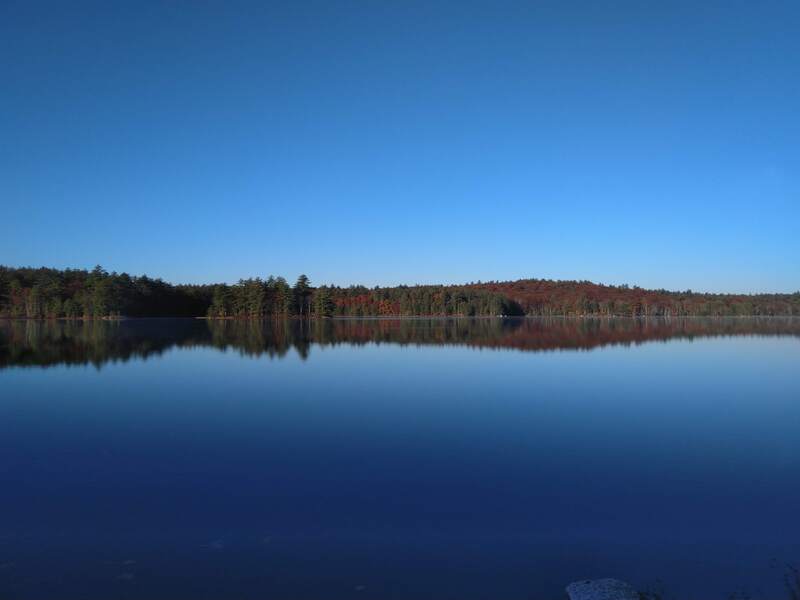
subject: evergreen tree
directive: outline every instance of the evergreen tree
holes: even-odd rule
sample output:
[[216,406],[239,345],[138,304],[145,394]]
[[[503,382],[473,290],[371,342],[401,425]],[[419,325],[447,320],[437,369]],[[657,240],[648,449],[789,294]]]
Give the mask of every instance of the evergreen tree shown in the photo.
[[314,315],[317,317],[328,317],[333,316],[335,309],[335,305],[331,297],[330,290],[326,287],[319,287],[314,293]]
[[311,293],[310,288],[310,283],[308,278],[305,274],[301,274],[298,278],[293,289],[294,294],[294,298],[298,313],[301,316],[310,316],[310,297]]

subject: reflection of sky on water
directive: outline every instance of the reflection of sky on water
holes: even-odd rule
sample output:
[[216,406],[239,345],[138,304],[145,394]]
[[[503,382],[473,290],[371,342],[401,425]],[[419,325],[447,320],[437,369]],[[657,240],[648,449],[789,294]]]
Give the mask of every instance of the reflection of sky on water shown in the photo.
[[780,573],[770,561],[800,560],[800,535],[795,512],[800,500],[798,337],[712,337],[628,347],[611,345],[592,352],[494,352],[465,346],[407,345],[313,345],[305,360],[292,350],[281,361],[255,360],[211,347],[175,348],[156,360],[109,363],[103,368],[8,369],[0,372],[0,510],[0,561],[14,566],[0,570],[0,591],[24,597],[64,597],[56,589],[99,599],[120,585],[127,597],[322,597],[367,597],[555,597],[568,580],[615,575],[643,585],[661,578],[672,591],[700,589],[711,599],[747,587],[780,592]]

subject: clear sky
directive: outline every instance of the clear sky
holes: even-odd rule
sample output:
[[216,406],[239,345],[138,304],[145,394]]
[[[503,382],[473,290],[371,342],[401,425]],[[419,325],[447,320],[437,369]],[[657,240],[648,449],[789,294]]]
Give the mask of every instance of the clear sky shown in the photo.
[[0,263],[18,266],[103,267],[180,282],[234,281],[243,276],[308,273],[313,283],[395,284],[541,277],[712,291],[797,291],[800,279],[800,2],[743,2],[462,2],[13,2],[0,2]]

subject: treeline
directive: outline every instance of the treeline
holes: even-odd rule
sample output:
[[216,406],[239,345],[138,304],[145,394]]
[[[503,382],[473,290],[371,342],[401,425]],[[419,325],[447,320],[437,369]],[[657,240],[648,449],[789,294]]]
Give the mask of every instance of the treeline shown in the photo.
[[717,294],[644,289],[637,286],[622,285],[618,286],[604,285],[586,281],[560,281],[537,279],[528,279],[511,282],[494,282],[471,284],[473,288],[499,293],[516,303],[526,315],[545,316],[781,316],[800,315],[800,292],[789,294]]
[[0,266],[0,316],[23,318],[104,318],[126,316],[134,317],[157,316],[195,316],[205,314],[210,302],[210,290],[207,286],[175,285],[145,276],[134,277],[124,273],[109,273],[99,266],[90,271],[74,269],[60,270],[45,268],[10,268]]
[[259,319],[277,317],[458,316],[755,316],[800,315],[800,293],[741,295],[646,290],[638,287],[602,285],[584,281],[560,281],[533,279],[510,282],[473,283],[459,286],[428,285],[367,288],[363,286],[312,286],[307,276],[302,275],[292,284],[282,277],[244,279],[235,284],[193,285],[172,285],[160,279],[109,272],[98,266],[92,270],[0,267],[0,317],[23,318],[99,318],[161,316],[206,316],[212,318],[240,318]]
[[523,315],[522,309],[517,304],[501,293],[467,287],[421,286],[370,289],[358,286],[343,288],[332,286],[311,287],[307,276],[301,275],[292,287],[281,277],[242,280],[234,285],[213,285],[212,300],[208,312],[208,317],[260,318],[275,316],[327,317],[334,316],[478,316]]
[[360,316],[477,316],[522,315],[521,308],[503,294],[464,286],[424,286],[380,288],[322,286],[313,288],[307,276],[301,274],[292,286],[282,277],[244,279],[235,284],[193,285],[172,285],[160,279],[109,272],[97,265],[92,271],[0,267],[0,316],[16,318],[100,318],[156,316],[207,316],[211,318],[242,318]]

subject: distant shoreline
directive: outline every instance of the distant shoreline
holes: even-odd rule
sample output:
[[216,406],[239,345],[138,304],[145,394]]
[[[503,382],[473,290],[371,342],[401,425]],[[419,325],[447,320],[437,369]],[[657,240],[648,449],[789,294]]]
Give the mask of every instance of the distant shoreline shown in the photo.
[[307,276],[301,274],[293,285],[281,276],[243,279],[234,284],[174,285],[160,279],[109,272],[98,266],[91,270],[35,268],[0,267],[0,317],[22,318],[115,319],[126,317],[195,317],[219,319],[312,318],[344,317],[349,318],[482,317],[645,317],[800,316],[800,292],[789,294],[716,294],[646,289],[625,285],[613,286],[584,281],[533,279],[499,282],[475,282],[462,285],[426,285],[383,287],[313,285]]
[[383,315],[303,317],[297,316],[285,316],[243,317],[235,316],[219,317],[197,316],[170,316],[166,315],[152,316],[87,317],[33,317],[0,315],[0,321],[55,322],[108,322],[106,323],[143,320],[189,320],[238,322],[291,321],[349,321],[370,320],[393,321],[436,320],[540,320],[555,319],[578,320],[617,320],[662,321],[690,319],[695,320],[721,320],[786,319],[800,319],[800,315],[713,315],[709,316],[697,315],[664,316],[628,315],[554,315],[480,315],[476,316],[454,315]]

